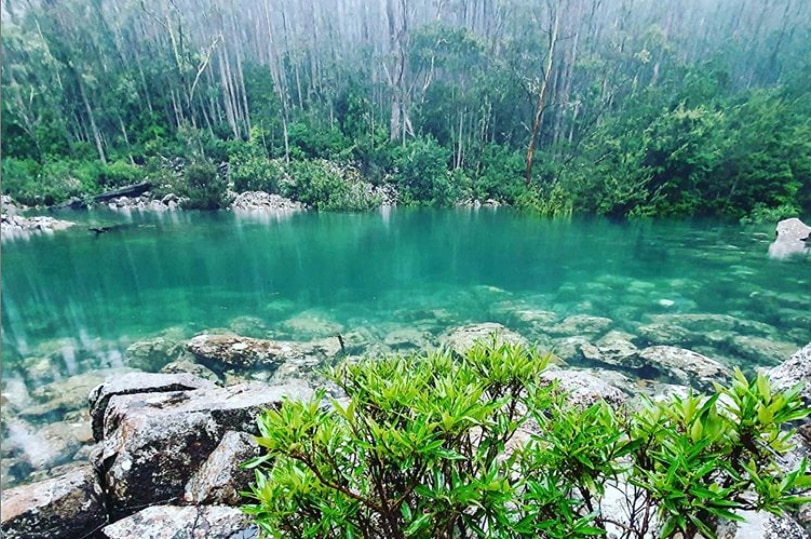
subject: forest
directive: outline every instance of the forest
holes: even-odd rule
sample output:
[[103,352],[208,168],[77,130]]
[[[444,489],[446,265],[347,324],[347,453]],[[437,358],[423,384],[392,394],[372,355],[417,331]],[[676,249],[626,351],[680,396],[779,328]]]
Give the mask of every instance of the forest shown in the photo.
[[462,201],[491,199],[551,216],[584,213],[621,217],[714,215],[738,219],[773,219],[811,210],[811,2],[804,0],[360,0],[158,0],[6,0],[2,7],[2,191],[27,205],[51,205],[145,180],[162,190],[185,194],[190,208],[222,208],[233,191],[260,190],[284,195],[325,210],[364,210],[380,203],[368,185],[395,187],[400,204],[451,206]]

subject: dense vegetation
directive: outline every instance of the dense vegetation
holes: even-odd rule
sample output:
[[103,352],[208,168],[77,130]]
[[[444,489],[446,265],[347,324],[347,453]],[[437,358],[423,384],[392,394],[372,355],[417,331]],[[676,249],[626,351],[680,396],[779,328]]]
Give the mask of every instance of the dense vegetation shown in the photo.
[[[811,4],[801,0],[753,0],[662,2],[650,0],[430,0],[252,1],[179,0],[143,3],[129,0],[52,1],[3,2],[2,113],[3,190],[24,202],[50,204],[143,179],[190,196],[198,208],[224,205],[228,186],[284,193],[324,209],[365,209],[376,202],[335,170],[357,169],[368,183],[397,185],[403,203],[450,205],[461,199],[495,199],[552,214],[580,211],[611,215],[779,215],[811,209]],[[190,167],[177,173],[177,157]]]
[[[267,452],[249,464],[257,469],[252,504],[246,507],[268,538],[303,537],[318,539],[584,538],[605,535],[610,528],[624,539],[712,537],[722,520],[742,520],[735,510],[752,509],[778,512],[809,499],[796,494],[811,485],[804,459],[791,474],[779,469],[778,458],[788,450],[791,432],[780,430],[783,424],[807,416],[797,390],[774,394],[762,373],[749,382],[739,370],[729,388],[718,388],[712,396],[687,395],[631,408],[614,409],[603,401],[575,404],[556,385],[540,377],[549,359],[521,347],[493,343],[477,345],[459,358],[437,351],[426,356],[364,361],[340,366],[330,375],[349,397],[325,405],[323,392],[310,402],[289,402],[260,416],[258,442]],[[605,505],[610,490],[616,505]]]

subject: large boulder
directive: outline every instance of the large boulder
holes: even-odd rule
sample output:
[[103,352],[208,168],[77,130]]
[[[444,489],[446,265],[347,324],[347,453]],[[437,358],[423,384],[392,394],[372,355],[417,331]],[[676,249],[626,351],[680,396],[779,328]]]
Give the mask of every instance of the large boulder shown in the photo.
[[788,360],[773,368],[767,373],[771,382],[772,388],[777,391],[782,391],[787,390],[798,384],[804,384],[801,395],[806,405],[811,406],[811,342],[807,345],[792,355]]
[[101,536],[107,539],[250,539],[258,537],[258,530],[251,524],[248,516],[236,508],[224,506],[191,506],[181,507],[167,505],[150,507],[101,529]]
[[777,225],[775,241],[769,247],[769,255],[774,258],[784,258],[795,254],[808,253],[811,246],[811,240],[808,239],[811,232],[811,227],[805,224],[797,218],[791,218],[780,221]]
[[569,403],[579,407],[586,407],[602,400],[613,406],[619,406],[627,402],[627,396],[621,390],[589,372],[570,368],[566,369],[550,369],[541,374],[541,381],[548,383],[557,382],[559,388],[568,395]]
[[261,449],[252,436],[243,432],[229,431],[224,434],[218,446],[204,463],[193,475],[186,485],[183,500],[187,503],[197,505],[212,504],[239,505],[243,500],[239,492],[247,490],[254,477],[253,470],[243,469],[239,466],[249,459],[261,455]]
[[0,528],[5,539],[64,539],[86,537],[106,521],[106,515],[101,495],[101,489],[91,466],[83,466],[62,476],[40,482],[9,489],[4,489],[0,506],[1,523]]
[[228,368],[250,369],[259,367],[274,368],[280,364],[292,359],[301,359],[304,355],[297,343],[253,338],[234,335],[224,335],[202,334],[194,337],[187,343],[187,349],[202,363],[216,371]]
[[695,352],[686,349],[669,346],[652,346],[638,351],[622,358],[621,364],[636,371],[644,377],[661,377],[670,378],[684,385],[690,385],[700,388],[711,389],[713,381],[722,381],[730,376],[729,370],[720,363]]
[[277,407],[286,398],[306,400],[312,396],[312,390],[302,384],[290,384],[284,386],[270,387],[263,385],[239,385],[225,388],[115,395],[110,398],[104,416],[103,432],[104,439],[92,459],[102,479],[113,515],[129,515],[135,508],[176,499],[183,495],[185,486],[191,477],[210,456],[228,430],[256,432],[255,420],[260,412],[271,407]]
[[460,354],[464,354],[477,342],[482,342],[489,343],[494,339],[499,343],[513,344],[527,346],[527,340],[518,334],[497,323],[480,323],[463,326],[446,333],[440,337],[440,343],[447,348]]
[[103,427],[105,414],[109,400],[114,396],[145,393],[156,393],[209,388],[215,387],[213,383],[186,373],[174,374],[161,374],[134,372],[110,380],[94,388],[89,395],[90,412],[92,421],[93,434],[96,441],[100,441],[103,436]]

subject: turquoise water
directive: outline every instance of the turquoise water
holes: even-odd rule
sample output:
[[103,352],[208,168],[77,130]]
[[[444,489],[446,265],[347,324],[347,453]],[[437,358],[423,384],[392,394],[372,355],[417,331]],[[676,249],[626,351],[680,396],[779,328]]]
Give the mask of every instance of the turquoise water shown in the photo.
[[[44,356],[68,346],[72,351],[65,367],[69,374],[122,363],[127,345],[173,327],[187,336],[212,328],[228,328],[257,336],[306,339],[314,335],[286,321],[303,316],[319,320],[337,332],[360,330],[382,341],[395,328],[415,325],[435,336],[452,327],[473,322],[496,321],[527,334],[514,314],[517,310],[552,311],[559,321],[571,315],[585,314],[611,318],[614,329],[637,335],[640,327],[671,314],[722,314],[757,323],[759,336],[798,346],[811,340],[811,270],[806,256],[780,261],[767,258],[772,226],[750,228],[710,221],[613,222],[595,219],[547,220],[503,210],[393,210],[361,215],[302,213],[279,218],[236,215],[232,213],[117,214],[99,211],[64,215],[81,223],[65,232],[2,243],[2,337],[4,369],[14,369],[30,356]],[[718,343],[695,343],[704,351],[744,365],[753,361],[719,338]],[[555,344],[536,324],[527,336],[549,347]],[[100,223],[126,225],[98,236],[86,228]]]

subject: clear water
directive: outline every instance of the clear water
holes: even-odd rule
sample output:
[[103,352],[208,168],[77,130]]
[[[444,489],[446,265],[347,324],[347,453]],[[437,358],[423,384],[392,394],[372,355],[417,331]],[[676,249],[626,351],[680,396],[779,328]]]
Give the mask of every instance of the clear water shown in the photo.
[[[128,344],[172,327],[191,335],[212,328],[234,328],[247,317],[270,336],[305,339],[281,323],[302,312],[331,321],[344,331],[362,328],[382,339],[391,328],[418,321],[434,335],[463,323],[493,321],[515,326],[510,310],[529,309],[552,311],[560,318],[584,313],[613,319],[613,328],[631,333],[657,315],[672,313],[730,314],[736,318],[768,324],[767,337],[800,346],[811,340],[811,267],[807,256],[778,261],[767,258],[772,227],[749,228],[713,221],[649,221],[617,223],[599,219],[547,220],[503,210],[389,210],[368,214],[332,214],[302,213],[279,218],[216,213],[132,214],[93,212],[65,216],[81,223],[69,231],[2,244],[2,335],[4,370],[15,369],[27,357],[46,354],[71,342],[67,368],[72,373],[121,362]],[[126,224],[101,236],[88,231],[88,225]],[[747,362],[719,345],[718,353],[730,361]]]

